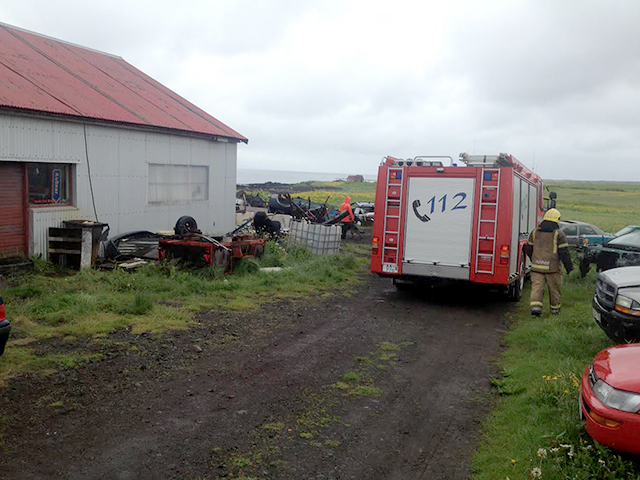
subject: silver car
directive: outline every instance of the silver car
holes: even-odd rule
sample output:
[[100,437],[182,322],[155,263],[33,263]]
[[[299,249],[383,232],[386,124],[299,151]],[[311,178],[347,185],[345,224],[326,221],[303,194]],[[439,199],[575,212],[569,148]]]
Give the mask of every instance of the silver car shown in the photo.
[[580,244],[579,237],[586,235],[604,235],[605,233],[601,229],[594,225],[584,222],[566,220],[568,221],[560,221],[559,224],[561,231],[563,231],[567,237],[568,243],[572,246],[576,246]]

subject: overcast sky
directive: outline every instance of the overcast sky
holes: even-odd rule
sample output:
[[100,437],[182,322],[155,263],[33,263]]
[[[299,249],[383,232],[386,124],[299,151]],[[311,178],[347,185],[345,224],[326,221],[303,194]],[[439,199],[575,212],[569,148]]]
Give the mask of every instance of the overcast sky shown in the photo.
[[0,6],[0,21],[120,56],[250,139],[238,149],[238,165],[243,168],[375,174],[382,156],[448,155],[456,157],[461,151],[480,154],[511,153],[547,179],[612,180],[640,181],[640,1],[592,0],[376,1],[283,1],[270,0],[206,1],[111,1],[105,2],[4,0]]

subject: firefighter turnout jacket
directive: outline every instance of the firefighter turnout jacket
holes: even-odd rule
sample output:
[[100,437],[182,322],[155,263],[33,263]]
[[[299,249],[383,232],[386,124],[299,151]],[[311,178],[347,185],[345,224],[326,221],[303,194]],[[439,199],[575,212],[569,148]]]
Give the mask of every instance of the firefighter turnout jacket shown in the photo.
[[561,273],[560,261],[564,264],[566,271],[570,272],[573,268],[566,235],[559,228],[558,223],[550,221],[543,221],[530,235],[524,250],[531,259],[532,263],[531,268],[533,272],[541,273],[545,274],[550,273]]

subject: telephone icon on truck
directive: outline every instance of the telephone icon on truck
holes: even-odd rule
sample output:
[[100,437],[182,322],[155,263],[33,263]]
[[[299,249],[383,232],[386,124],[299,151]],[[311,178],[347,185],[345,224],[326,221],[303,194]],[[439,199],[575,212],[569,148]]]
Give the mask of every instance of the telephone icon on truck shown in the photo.
[[418,207],[420,207],[421,203],[419,199],[416,199],[412,204],[413,210],[416,216],[419,220],[423,222],[427,222],[430,221],[430,217],[426,215],[421,215],[418,211]]

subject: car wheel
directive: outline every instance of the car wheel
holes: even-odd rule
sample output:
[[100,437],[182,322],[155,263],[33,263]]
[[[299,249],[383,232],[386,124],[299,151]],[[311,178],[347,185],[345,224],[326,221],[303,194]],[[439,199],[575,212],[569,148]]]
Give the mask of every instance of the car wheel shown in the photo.
[[510,288],[509,295],[509,299],[514,302],[520,301],[524,288],[526,278],[525,265],[525,256],[524,251],[521,255],[520,265],[517,279]]
[[610,323],[604,322],[600,325],[606,335],[613,341],[617,343],[624,343],[628,341],[626,334],[625,329],[619,325],[613,325]]

